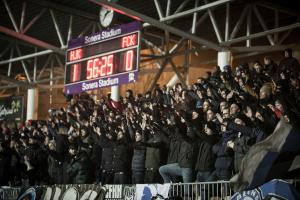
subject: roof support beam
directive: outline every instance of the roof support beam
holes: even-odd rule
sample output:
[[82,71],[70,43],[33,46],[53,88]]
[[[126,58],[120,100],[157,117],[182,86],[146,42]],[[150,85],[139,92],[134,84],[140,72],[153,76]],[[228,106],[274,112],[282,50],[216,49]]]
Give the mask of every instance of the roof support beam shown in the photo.
[[23,2],[22,5],[22,10],[20,24],[20,29],[19,27],[20,32],[22,32],[24,24],[25,19],[26,5],[27,5],[26,2]]
[[293,30],[294,29],[289,29],[282,37],[279,42],[278,45],[279,43],[279,45],[283,43],[283,42],[290,34]]
[[230,3],[228,3],[230,2],[226,3],[226,12],[225,27],[225,41],[227,41],[229,36],[230,19]]
[[39,12],[40,13],[36,15],[27,25],[23,30],[21,28],[21,33],[26,33],[31,26],[45,13],[46,9],[45,8],[43,9]]
[[182,17],[193,14],[194,12],[198,12],[209,9],[210,8],[216,7],[228,2],[232,1],[234,0],[219,0],[217,1],[203,5],[204,6],[200,6],[196,8],[195,8],[185,11],[175,14],[169,16],[162,19],[161,21],[166,21]]
[[[22,59],[21,62],[23,68],[28,81],[30,84],[31,80],[30,75],[24,61]],[[18,45],[16,45],[16,48],[18,56],[22,56],[21,53],[21,52]]]
[[[11,76],[12,64],[10,61],[9,63],[7,75],[9,78]],[[14,50],[12,47],[10,50],[10,59],[14,58],[13,57]]]
[[31,58],[40,56],[52,53],[54,52],[51,50],[45,50],[43,51],[37,52],[30,54],[18,57],[11,58],[7,60],[0,61],[0,65],[4,65],[6,64],[15,62]]
[[[252,9],[250,9],[248,10],[247,21],[247,25],[246,30],[247,28],[246,33],[248,37],[251,33],[252,18]],[[246,46],[249,47],[251,46],[251,40],[247,40],[246,42]]]
[[236,35],[238,31],[240,28],[241,24],[242,24],[247,13],[247,11],[249,8],[249,6],[245,6],[242,12],[240,17],[239,18],[239,19],[236,24],[230,36],[230,39],[233,39]]
[[22,82],[8,77],[4,75],[2,75],[0,74],[1,81],[2,80],[4,80],[11,83],[15,84],[19,86],[20,85],[24,85],[25,84],[26,86],[27,83]]
[[110,2],[103,0],[88,0],[95,3],[99,5],[105,5],[115,10],[116,11],[129,16],[133,18],[138,20],[142,20],[156,27],[182,37],[188,39],[189,39],[199,44],[201,44],[215,50],[221,50],[221,48],[216,44],[207,40],[203,39],[185,31],[180,30],[171,26],[164,24],[157,20],[130,9],[127,8],[118,4]]
[[[253,6],[254,11],[264,31],[267,31],[268,29],[265,22],[260,13],[256,7],[257,6]],[[268,34],[267,37],[271,45],[275,45],[273,38],[272,39],[271,35]]]
[[268,8],[272,10],[277,9],[281,12],[288,14],[293,16],[300,17],[300,14],[298,10],[294,9],[287,8],[283,6],[276,4],[275,0],[274,2],[273,0],[272,3],[264,1],[260,1],[255,4],[263,7]]
[[235,43],[242,42],[246,40],[261,37],[263,37],[269,34],[274,34],[272,33],[280,32],[288,30],[293,29],[300,27],[300,22],[296,23],[289,25],[273,29],[272,29],[265,31],[253,34],[248,35],[250,36],[245,36],[233,39],[223,43],[221,44],[228,45]]
[[297,44],[291,44],[287,45],[282,45],[268,46],[270,45],[262,46],[258,46],[246,47],[242,46],[238,47],[231,47],[230,50],[234,52],[259,52],[264,51],[262,52],[269,51],[281,51],[281,50],[286,48],[290,48],[296,45]]
[[163,18],[162,10],[160,4],[158,0],[154,0],[155,6],[160,20],[161,19]]
[[19,32],[19,30],[16,22],[12,13],[6,0],[3,0],[3,2],[8,13],[11,21],[15,30],[15,31]]
[[52,50],[52,51],[61,55],[65,55],[65,51],[59,48],[47,43],[32,37],[16,32],[8,28],[1,26],[0,27],[0,33],[2,33],[6,34],[10,36],[18,39],[29,43],[39,47]]
[[[208,13],[214,29],[216,35],[219,43],[222,42],[222,38],[221,33],[218,27],[217,22],[210,8],[208,8]],[[205,0],[206,5],[209,3],[207,2],[209,1]]]
[[62,48],[65,46],[64,43],[62,35],[57,21],[53,11],[50,9],[50,13],[55,27],[60,43]]
[[0,53],[0,58],[5,55],[7,51],[8,51],[12,48],[12,44],[10,44],[12,43],[8,44],[6,48],[1,52]]
[[81,10],[75,9],[67,6],[63,6],[63,5],[58,3],[54,3],[50,1],[44,0],[26,0],[26,1],[42,6],[42,7],[51,9],[59,11],[63,13],[66,13],[88,19],[94,21],[99,21],[99,17],[96,15],[90,14],[92,13],[85,12]]

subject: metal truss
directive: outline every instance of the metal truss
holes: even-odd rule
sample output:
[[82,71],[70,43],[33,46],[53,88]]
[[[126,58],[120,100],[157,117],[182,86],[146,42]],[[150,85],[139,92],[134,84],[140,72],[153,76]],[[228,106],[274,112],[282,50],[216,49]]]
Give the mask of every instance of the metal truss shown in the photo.
[[[287,47],[293,46],[295,44],[283,44],[284,40],[288,37],[292,30],[300,27],[300,23],[296,21],[292,24],[279,27],[279,14],[283,13],[295,16],[300,17],[297,11],[293,11],[268,3],[261,2],[257,3],[246,3],[243,7],[239,17],[237,13],[238,20],[233,24],[231,21],[233,0],[219,0],[211,2],[204,0],[204,5],[199,5],[199,0],[194,0],[195,4],[194,8],[184,10],[189,0],[183,1],[173,14],[171,11],[172,0],[167,0],[167,7],[162,7],[162,0],[153,0],[158,15],[158,19],[145,15],[138,11],[130,9],[121,5],[121,3],[115,3],[105,0],[89,0],[101,6],[107,6],[121,13],[143,22],[144,27],[154,26],[165,31],[165,37],[164,41],[168,41],[169,33],[183,37],[174,47],[181,44],[184,41],[189,41],[217,51],[223,51],[221,50],[236,52],[252,52],[240,55],[236,58],[249,56],[268,52],[277,51]],[[182,53],[175,52],[180,48],[176,48],[176,51],[171,52],[160,50],[160,55],[158,55],[146,58],[144,61],[159,59],[163,59],[150,86],[150,90],[153,89],[156,83],[164,69],[167,63],[172,63],[172,55],[177,55]],[[209,18],[217,40],[209,40],[197,33],[197,27],[207,19]],[[187,78],[189,63],[189,55],[191,52],[192,44],[185,47],[186,54],[185,65],[186,70],[184,73],[185,77],[183,79],[174,65],[171,66],[181,82],[185,82]],[[189,31],[185,31],[178,27],[172,26],[173,22],[182,18],[191,16],[192,25]],[[220,26],[221,21],[216,19],[214,11],[217,7],[222,7],[225,11],[225,24]],[[274,18],[267,22],[260,11],[261,7],[271,9],[274,13]],[[250,44],[255,40],[265,37],[268,41],[270,45],[256,46]],[[258,32],[254,32],[253,28],[258,22],[261,27],[262,31]],[[242,44],[243,42],[246,46],[234,46],[234,44]],[[279,38],[279,32],[285,32],[283,36]],[[268,24],[275,24],[275,27],[268,27]],[[241,33],[243,29],[247,32]],[[224,26],[224,30],[219,28]]]
[[[71,8],[45,0],[37,1],[26,0],[20,2],[21,6],[21,10],[20,13],[16,13],[16,11],[11,9],[10,1],[2,0],[0,4],[4,6],[7,13],[7,19],[9,19],[13,28],[2,25],[0,20],[0,33],[4,34],[0,38],[9,42],[8,46],[0,53],[0,67],[5,65],[9,67],[6,75],[1,75],[0,81],[9,85],[0,86],[0,89],[19,87],[31,87],[40,83],[51,82],[53,80],[62,80],[64,72],[64,58],[66,51],[67,43],[72,37],[76,37],[102,29],[98,24],[98,16],[79,10]],[[49,25],[49,29],[54,28],[56,35],[51,36],[59,41],[60,46],[56,46],[45,41],[44,37],[38,38],[34,37],[28,34],[29,30],[34,29],[37,22],[45,20],[53,22]],[[26,81],[18,81],[10,77],[13,75],[15,62],[20,62],[26,76]],[[88,21],[87,26],[83,27],[81,32],[78,36],[73,34],[74,25],[73,20],[74,17],[79,17]],[[68,25],[68,30],[67,34],[62,33],[61,24],[58,23],[57,18],[58,12],[66,18],[66,22]],[[40,11],[30,19],[26,18],[31,9],[28,3],[36,4],[41,7]],[[31,73],[28,69],[27,63],[24,61],[28,59],[34,59],[33,70]],[[37,67],[38,57],[47,55],[46,60],[43,56],[44,65]],[[58,76],[54,77],[52,73],[45,73],[52,67]],[[21,46],[27,47],[26,55],[23,53],[20,47]],[[21,16],[18,21],[16,16]],[[9,58],[5,60],[4,57],[8,57],[9,54]],[[49,15],[45,15],[48,11]]]
[[[107,0],[88,0],[100,6],[107,6],[122,14],[128,15],[134,19],[139,20],[143,22],[143,27],[147,27],[147,32],[151,33],[151,26],[163,30],[163,34],[156,36],[162,38],[163,43],[159,46],[155,46],[154,43],[143,38],[143,42],[150,48],[152,54],[146,55],[142,55],[142,62],[150,61],[154,61],[158,67],[155,76],[149,88],[151,91],[168,64],[173,70],[183,84],[187,82],[191,53],[205,49],[212,49],[216,51],[230,51],[234,53],[245,52],[245,54],[236,55],[236,58],[243,57],[269,52],[281,50],[283,48],[292,46],[295,44],[285,44],[286,40],[292,32],[300,27],[300,23],[297,20],[289,25],[279,26],[282,14],[293,16],[298,19],[300,15],[297,10],[290,9],[263,1],[251,2],[244,1],[245,3],[239,11],[234,10],[235,3],[240,0],[183,0],[176,9],[172,6],[175,0],[153,0],[153,5],[158,17],[148,16],[142,13],[142,11],[131,9],[122,5],[122,0],[117,3]],[[98,16],[76,9],[67,7],[58,3],[54,3],[49,0],[26,0],[19,2],[22,4],[20,14],[13,13],[7,0],[1,0],[7,12],[7,16],[11,23],[11,27],[7,27],[0,24],[0,33],[7,35],[18,40],[17,45],[14,40],[0,52],[0,59],[5,56],[9,55],[9,59],[0,61],[0,65],[8,65],[7,77],[11,77],[13,70],[13,62],[21,62],[25,74],[27,78],[28,85],[38,83],[47,71],[47,76],[45,80],[49,81],[55,79],[53,75],[53,67],[59,66],[58,69],[62,69],[64,65],[64,60],[60,58],[65,55],[67,41],[74,36],[74,19],[76,17],[84,18],[89,21],[79,34],[75,36],[83,36],[89,32],[101,30],[98,20]],[[48,26],[54,29],[56,34],[54,37],[59,45],[56,46],[45,41],[44,38],[37,38],[29,35],[28,30],[33,29],[37,21],[42,20],[47,17],[53,23]],[[30,20],[26,20],[26,13],[30,12],[30,8],[27,3],[33,3],[41,7],[40,12]],[[185,55],[184,70],[179,70],[172,60],[173,56]],[[64,33],[62,27],[58,22],[57,13],[63,14],[66,20],[64,24],[68,24],[68,28],[67,33]],[[175,23],[183,19],[189,21],[191,25],[187,30],[183,30],[179,27]],[[23,43],[27,43],[33,46],[32,53],[28,53],[24,54],[18,46],[23,45]],[[34,58],[34,68],[33,72],[28,71],[25,60]],[[267,9],[274,13],[274,17],[267,20],[264,16],[262,9]],[[201,28],[205,29],[210,26],[213,34],[208,37],[200,32]],[[38,57],[48,55],[42,67],[38,67],[37,64]],[[225,11],[223,16],[224,20],[219,20],[217,11],[222,9]],[[169,41],[174,41],[174,35],[181,38],[171,46]],[[265,38],[264,42],[256,46],[252,45],[263,38]],[[10,86],[22,86],[25,84],[16,84],[13,80]],[[16,20],[16,16],[21,16],[20,20]],[[59,70],[59,74],[63,75],[63,70]],[[237,20],[233,20],[233,15]]]

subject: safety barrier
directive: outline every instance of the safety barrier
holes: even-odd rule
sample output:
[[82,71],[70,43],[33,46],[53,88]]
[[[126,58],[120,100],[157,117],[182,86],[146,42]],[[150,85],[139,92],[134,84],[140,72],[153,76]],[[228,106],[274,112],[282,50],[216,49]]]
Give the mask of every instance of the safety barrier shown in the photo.
[[[156,184],[119,185],[91,185],[93,184],[85,185],[63,185],[43,186],[39,186],[31,188],[36,194],[36,199],[49,200],[66,200],[70,199],[83,200],[81,199],[90,200],[139,200],[146,196],[150,198],[143,198],[146,199],[162,199],[201,200],[229,200],[234,193],[230,182],[226,181],[219,181],[215,182],[187,183]],[[21,194],[25,194],[26,190],[16,187],[0,187],[0,200],[16,200]],[[289,182],[294,184],[295,188],[300,186],[300,180],[290,180]]]
[[211,200],[226,199],[230,199],[231,195],[233,195],[233,191],[230,185],[230,182],[226,181],[218,181],[217,182],[213,182],[191,183],[175,183],[171,184],[171,188],[169,192],[169,197],[180,197],[184,200],[202,200],[207,199]]

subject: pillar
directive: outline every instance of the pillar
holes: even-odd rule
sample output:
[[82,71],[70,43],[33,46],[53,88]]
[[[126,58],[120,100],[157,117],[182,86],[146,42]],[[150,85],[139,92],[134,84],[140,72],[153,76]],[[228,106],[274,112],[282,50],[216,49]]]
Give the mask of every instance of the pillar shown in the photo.
[[224,71],[224,66],[229,65],[230,65],[231,61],[231,52],[229,51],[221,51],[219,52],[218,53],[218,60],[217,60],[218,62],[217,63],[221,70],[222,71]]
[[37,120],[38,114],[38,89],[36,88],[29,88],[27,92],[27,107],[26,120]]
[[111,89],[111,99],[116,102],[120,101],[119,100],[120,95],[119,94],[119,87],[117,84],[116,86],[112,86]]
[[169,81],[166,86],[169,87],[173,87],[178,81],[179,83],[179,79],[176,73]]

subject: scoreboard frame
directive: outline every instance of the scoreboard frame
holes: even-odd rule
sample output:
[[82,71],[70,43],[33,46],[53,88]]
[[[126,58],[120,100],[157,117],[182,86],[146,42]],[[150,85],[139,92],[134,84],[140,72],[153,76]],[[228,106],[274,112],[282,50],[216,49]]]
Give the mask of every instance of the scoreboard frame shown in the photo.
[[[100,88],[136,82],[138,73],[140,57],[140,49],[141,27],[141,23],[136,21],[134,22],[114,27],[86,36],[70,40],[68,44],[65,69],[65,93],[70,94],[79,93]],[[87,71],[88,69],[87,62],[96,59],[97,61],[106,56],[110,56],[116,59],[117,61],[113,60],[113,71],[108,75],[102,76],[102,65],[101,68],[101,74],[99,77],[95,77],[91,79],[87,79]],[[125,46],[116,43],[117,40],[122,41],[126,37],[135,36],[136,36],[136,40],[133,45]],[[131,60],[129,60],[133,66],[127,71],[127,64],[128,56],[127,58],[128,51],[133,51]],[[70,52],[80,50],[77,56],[70,58]],[[79,64],[83,71],[77,71],[73,69],[75,64]],[[71,80],[72,73],[77,73],[78,79]],[[99,72],[99,66],[96,67],[97,73]],[[109,43],[116,44],[109,47]],[[93,54],[93,50],[95,50],[96,54]],[[125,64],[126,68],[123,68]],[[120,54],[124,53],[124,55]]]

